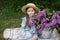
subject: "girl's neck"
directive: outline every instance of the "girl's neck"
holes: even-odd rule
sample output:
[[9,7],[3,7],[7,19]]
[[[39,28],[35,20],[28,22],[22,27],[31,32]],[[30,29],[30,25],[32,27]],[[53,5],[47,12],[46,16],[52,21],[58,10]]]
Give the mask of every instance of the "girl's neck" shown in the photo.
[[32,18],[32,16],[29,16],[29,18]]

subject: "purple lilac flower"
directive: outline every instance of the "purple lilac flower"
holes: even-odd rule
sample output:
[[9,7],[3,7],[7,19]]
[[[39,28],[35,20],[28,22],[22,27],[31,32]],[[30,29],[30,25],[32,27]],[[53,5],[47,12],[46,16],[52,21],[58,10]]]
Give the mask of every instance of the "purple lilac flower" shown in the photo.
[[46,18],[42,18],[41,21],[41,23],[46,23],[46,21],[47,23]]
[[38,13],[38,18],[43,16],[46,17],[46,10],[42,10],[42,11]]
[[58,11],[56,12],[57,16],[57,23],[60,24],[60,12]]
[[31,26],[36,24],[36,21],[31,18],[30,17],[29,24]]
[[[36,20],[40,18],[40,19],[46,16],[45,13],[46,15],[46,10],[43,10],[41,11],[36,15],[32,17],[33,21],[33,23],[38,25],[36,21]],[[41,20],[43,21],[45,20]],[[44,22],[42,22],[42,23],[43,23]]]
[[33,19],[37,19],[42,17],[43,15],[45,18],[46,14],[45,16],[46,12],[46,10],[41,10],[43,11],[40,11],[37,15],[33,17]]
[[56,12],[52,17],[51,19],[56,19],[57,15]]
[[39,24],[37,27],[38,33],[41,33],[44,27],[44,25],[43,24]]
[[56,19],[53,19],[50,23],[51,26],[54,27],[52,26],[56,25]]
[[51,19],[56,19],[55,23],[56,21],[59,25],[60,23],[60,12],[58,10],[53,16]]
[[57,19],[57,23],[60,24],[60,19]]
[[44,27],[45,27],[44,24],[45,22],[46,24],[46,18],[42,18],[41,20],[41,24],[39,24],[37,25],[38,33],[41,33]]
[[38,31],[40,28],[41,30],[42,24],[39,24],[37,27]]
[[40,34],[45,26],[45,28],[50,28],[55,26],[57,22],[60,24],[60,16],[57,14],[60,14],[60,12],[56,12],[51,18],[49,23],[48,24],[46,18],[46,14],[45,10],[41,11],[38,13],[39,14],[33,17],[34,22],[32,23],[36,23],[36,20],[40,18],[41,18],[41,24],[37,24],[37,29]]
[[56,13],[52,16],[50,24],[52,26],[56,25],[57,21],[56,16],[58,15]]
[[60,11],[56,11],[56,13],[60,15]]
[[[42,23],[44,24],[46,28],[50,28],[55,26],[57,22],[56,17],[57,14],[55,13],[51,18],[49,23],[45,22],[46,23]],[[46,19],[46,21],[47,21],[47,20]]]
[[57,18],[60,19],[60,12],[57,11],[56,14],[57,14]]
[[40,29],[39,31],[38,29],[38,33],[41,34],[43,30],[44,29]]
[[56,19],[53,19],[52,21],[48,23],[44,23],[45,27],[48,28],[54,27],[56,24]]

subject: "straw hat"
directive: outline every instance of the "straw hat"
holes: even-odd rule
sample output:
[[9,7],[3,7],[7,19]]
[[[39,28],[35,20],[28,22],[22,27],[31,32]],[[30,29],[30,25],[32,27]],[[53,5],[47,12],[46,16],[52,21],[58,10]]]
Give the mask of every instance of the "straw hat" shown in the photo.
[[36,12],[39,12],[39,8],[37,8],[35,4],[31,3],[28,3],[28,4],[22,7],[22,10],[25,14],[26,12],[26,8],[31,7],[32,9],[33,7]]

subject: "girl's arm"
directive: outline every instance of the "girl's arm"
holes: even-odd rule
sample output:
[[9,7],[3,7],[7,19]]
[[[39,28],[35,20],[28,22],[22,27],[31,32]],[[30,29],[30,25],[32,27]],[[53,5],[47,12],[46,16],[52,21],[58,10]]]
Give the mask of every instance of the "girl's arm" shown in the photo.
[[37,36],[33,36],[33,37],[28,40],[38,40],[38,37]]
[[38,40],[38,38],[37,31],[35,27],[34,28],[33,26],[31,31],[33,36],[28,40]]
[[22,20],[21,27],[25,27],[26,25],[26,17],[23,17]]
[[38,40],[38,37],[37,32],[36,30],[34,34],[33,32],[33,36],[28,40]]

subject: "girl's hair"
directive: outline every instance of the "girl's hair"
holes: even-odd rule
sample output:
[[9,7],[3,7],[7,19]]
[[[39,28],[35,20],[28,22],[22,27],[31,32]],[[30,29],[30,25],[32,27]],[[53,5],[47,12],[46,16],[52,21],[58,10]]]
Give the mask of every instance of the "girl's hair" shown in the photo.
[[[28,8],[31,8],[29,7],[27,8],[26,9],[26,15],[25,13],[26,17],[27,21],[26,20],[26,24],[29,28],[30,27],[29,22],[29,15],[27,13]],[[33,9],[35,10],[34,7]]]

